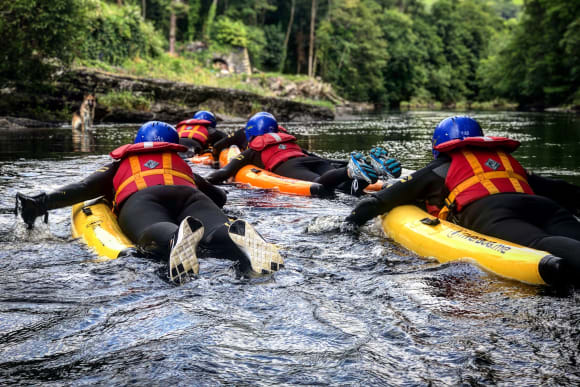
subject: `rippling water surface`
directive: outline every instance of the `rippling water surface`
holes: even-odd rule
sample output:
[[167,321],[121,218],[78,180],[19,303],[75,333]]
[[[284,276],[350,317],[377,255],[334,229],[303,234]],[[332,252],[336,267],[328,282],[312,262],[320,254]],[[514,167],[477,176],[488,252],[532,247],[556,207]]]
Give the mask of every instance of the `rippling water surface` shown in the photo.
[[[287,267],[274,275],[250,279],[237,278],[229,260],[202,259],[199,279],[178,287],[168,284],[162,264],[135,257],[94,264],[95,255],[70,235],[70,208],[51,211],[48,226],[41,224],[31,233],[12,214],[15,193],[48,191],[86,176],[108,161],[108,151],[132,139],[136,126],[98,127],[93,138],[81,140],[72,136],[70,128],[12,131],[0,130],[0,383],[105,385],[166,383],[190,385],[242,384],[425,385],[489,384],[520,385],[578,385],[580,381],[580,291],[559,292],[503,280],[464,263],[442,265],[418,257],[386,239],[375,225],[369,224],[357,235],[339,233],[338,224],[358,200],[344,195],[331,200],[286,196],[262,190],[244,190],[229,186],[227,213],[250,220],[264,236],[280,245]],[[331,122],[283,124],[299,136],[302,147],[332,158],[344,158],[352,150],[368,151],[375,143],[388,146],[410,173],[430,160],[429,142],[432,129],[446,112],[415,112]],[[580,118],[571,115],[506,113],[474,113],[489,135],[508,135],[524,143],[516,153],[526,168],[580,184]],[[227,130],[237,128],[240,124],[220,125]],[[210,169],[194,167],[202,175]]]

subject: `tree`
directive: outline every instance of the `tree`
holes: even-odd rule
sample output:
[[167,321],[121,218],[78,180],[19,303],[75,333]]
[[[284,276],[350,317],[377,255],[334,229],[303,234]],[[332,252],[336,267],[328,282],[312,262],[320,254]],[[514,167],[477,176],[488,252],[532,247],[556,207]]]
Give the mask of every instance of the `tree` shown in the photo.
[[335,0],[333,4],[330,16],[320,22],[317,32],[317,56],[320,63],[320,73],[323,79],[333,84],[344,97],[356,101],[368,101],[378,103],[384,102],[385,96],[384,81],[382,71],[385,67],[388,59],[387,47],[380,26],[381,9],[376,2],[369,0]]
[[282,54],[280,62],[279,71],[283,72],[284,67],[286,59],[289,39],[292,28],[294,17],[296,5],[296,0],[292,0],[291,2],[291,6],[290,17],[288,23],[284,40]]
[[483,64],[480,74],[484,82],[495,94],[518,101],[521,106],[537,105],[544,106],[573,102],[574,96],[577,98],[580,86],[580,3],[562,0],[530,0],[525,3],[520,23],[514,28],[513,33],[504,48],[496,55]]
[[200,18],[199,15],[201,7],[200,0],[189,0],[189,7],[187,17],[188,15],[187,33],[187,37],[189,41],[193,41],[195,38],[196,26]]
[[308,66],[308,76],[310,77],[314,76],[313,71],[314,63],[313,65],[314,57],[314,44],[316,17],[316,8],[317,4],[316,0],[312,0],[311,5],[310,29],[309,47]]
[[49,1],[35,0],[0,1],[0,37],[2,44],[0,67],[0,80],[2,84],[9,82],[25,83],[47,79],[55,63],[60,63],[66,65],[70,64],[79,51],[78,47],[85,33],[86,26],[83,22],[85,10],[81,2],[74,0],[55,0]]

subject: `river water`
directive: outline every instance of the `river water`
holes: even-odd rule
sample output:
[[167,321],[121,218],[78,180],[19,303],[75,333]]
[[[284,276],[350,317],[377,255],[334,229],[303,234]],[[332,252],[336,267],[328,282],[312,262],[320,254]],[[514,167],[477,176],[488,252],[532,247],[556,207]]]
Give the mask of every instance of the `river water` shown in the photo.
[[[279,245],[287,265],[275,275],[256,278],[237,278],[230,262],[211,258],[200,260],[200,277],[182,286],[173,286],[164,279],[164,265],[134,256],[101,263],[90,262],[97,257],[70,234],[70,208],[51,211],[48,226],[41,223],[30,233],[12,213],[15,192],[39,193],[76,181],[108,162],[108,151],[131,140],[137,128],[133,126],[99,126],[93,138],[77,139],[68,128],[0,131],[0,384],[99,385],[154,384],[209,385],[327,385],[580,385],[580,291],[557,291],[504,280],[465,263],[441,264],[420,258],[386,239],[373,223],[364,227],[359,234],[341,234],[337,226],[359,199],[340,194],[334,200],[287,196],[261,190],[245,190],[229,186],[227,213],[250,220],[262,234]],[[442,112],[414,112],[330,122],[284,123],[305,148],[331,158],[345,158],[351,150],[367,151],[375,144],[385,145],[401,160],[407,173],[430,161],[429,139],[435,124],[449,114]],[[563,178],[580,185],[580,118],[571,114],[473,113],[488,135],[507,135],[524,143],[516,153],[524,166],[542,174]],[[227,130],[239,127],[242,123],[220,125]],[[205,175],[210,170],[196,166],[195,170]]]

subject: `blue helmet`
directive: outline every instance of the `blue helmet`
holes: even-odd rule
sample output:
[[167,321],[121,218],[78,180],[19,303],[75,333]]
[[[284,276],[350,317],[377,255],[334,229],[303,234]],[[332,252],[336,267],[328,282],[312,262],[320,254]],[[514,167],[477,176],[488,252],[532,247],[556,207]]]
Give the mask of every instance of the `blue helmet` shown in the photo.
[[247,123],[245,127],[245,132],[248,143],[253,137],[262,135],[268,133],[273,133],[278,132],[278,124],[275,118],[272,114],[265,112],[259,112],[250,118]]
[[172,126],[166,123],[158,121],[150,121],[141,126],[136,135],[134,142],[135,144],[145,142],[166,142],[179,144],[179,135],[176,129]]
[[197,119],[210,121],[211,122],[210,126],[215,129],[217,122],[214,114],[208,111],[202,110],[203,111],[199,111],[194,114],[193,119]]
[[[474,137],[483,136],[483,132],[478,122],[472,118],[467,116],[452,116],[454,117],[449,117],[441,121],[435,128],[432,139],[432,147],[456,139],[462,139],[468,137]],[[434,158],[438,158],[439,152],[432,148]]]

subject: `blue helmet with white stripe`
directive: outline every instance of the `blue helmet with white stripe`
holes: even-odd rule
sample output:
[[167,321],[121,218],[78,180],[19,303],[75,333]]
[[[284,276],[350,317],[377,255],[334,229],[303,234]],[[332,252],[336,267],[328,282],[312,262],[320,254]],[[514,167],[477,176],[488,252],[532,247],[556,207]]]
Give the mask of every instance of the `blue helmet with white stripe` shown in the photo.
[[[483,136],[483,132],[478,122],[473,118],[466,116],[452,116],[454,117],[449,117],[441,121],[435,128],[432,139],[432,148],[441,144],[456,139],[463,139],[467,137],[476,137]],[[438,158],[439,152],[433,149],[432,150],[434,158]]]
[[142,125],[138,131],[135,138],[134,142],[135,144],[145,142],[167,142],[172,143],[179,144],[179,135],[176,129],[172,126],[164,122],[156,121],[151,121]]
[[273,115],[269,113],[265,112],[259,112],[250,118],[247,123],[245,127],[245,131],[246,137],[249,143],[253,137],[259,136],[268,133],[273,133],[278,132],[278,125],[277,121]]

